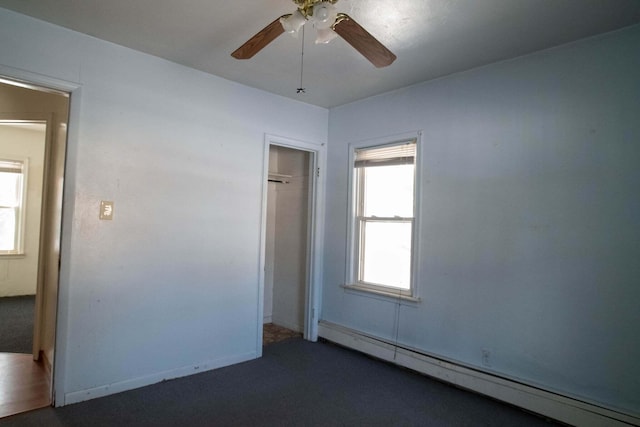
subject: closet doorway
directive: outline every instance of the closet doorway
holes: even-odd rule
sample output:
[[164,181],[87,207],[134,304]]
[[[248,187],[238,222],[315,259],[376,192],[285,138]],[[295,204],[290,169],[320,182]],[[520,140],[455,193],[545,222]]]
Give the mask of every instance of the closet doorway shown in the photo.
[[265,200],[263,204],[263,274],[261,286],[261,305],[260,326],[264,326],[260,339],[264,344],[297,335],[313,341],[317,340],[317,299],[319,284],[319,243],[318,234],[319,226],[320,162],[323,146],[311,146],[301,143],[294,143],[268,138],[266,142],[268,149],[265,153],[265,167],[266,171]]

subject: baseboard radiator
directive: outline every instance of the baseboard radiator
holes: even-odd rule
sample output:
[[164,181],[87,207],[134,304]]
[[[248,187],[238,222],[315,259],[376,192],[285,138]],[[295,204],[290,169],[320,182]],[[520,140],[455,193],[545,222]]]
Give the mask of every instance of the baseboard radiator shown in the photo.
[[369,355],[410,369],[453,385],[479,393],[561,422],[582,427],[629,426],[640,426],[640,417],[620,412],[548,391],[430,356],[411,349],[397,347],[393,344],[362,333],[358,331],[325,321],[320,321],[318,330],[320,338],[364,353]]

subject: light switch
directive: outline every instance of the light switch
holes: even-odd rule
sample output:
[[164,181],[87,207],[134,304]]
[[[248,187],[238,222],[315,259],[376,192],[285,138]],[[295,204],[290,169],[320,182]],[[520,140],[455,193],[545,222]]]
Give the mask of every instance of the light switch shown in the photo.
[[113,201],[101,201],[100,206],[100,212],[99,216],[100,220],[112,220],[113,218],[114,209],[114,205]]

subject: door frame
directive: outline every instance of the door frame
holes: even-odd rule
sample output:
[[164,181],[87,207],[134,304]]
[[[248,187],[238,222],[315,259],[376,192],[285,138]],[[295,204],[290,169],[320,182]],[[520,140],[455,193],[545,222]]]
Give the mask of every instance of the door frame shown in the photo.
[[326,152],[326,143],[312,143],[265,133],[263,158],[261,223],[260,232],[259,273],[256,354],[261,357],[262,353],[264,302],[264,286],[265,282],[266,236],[269,162],[269,151],[271,146],[278,146],[311,153],[311,167],[309,173],[310,182],[309,205],[309,211],[307,221],[307,259],[303,338],[310,341],[317,341],[321,302],[324,231],[324,199]]
[[[64,406],[65,375],[68,328],[68,299],[70,235],[75,189],[74,185],[76,152],[73,148],[77,146],[80,115],[81,84],[56,78],[30,71],[0,64],[0,82],[52,93],[64,94],[69,97],[68,114],[64,132],[66,137],[62,139],[55,138],[55,148],[53,142],[49,148],[51,156],[46,162],[45,168],[53,168],[60,187],[56,200],[56,213],[59,220],[57,230],[44,230],[41,234],[41,244],[48,242],[48,239],[55,239],[58,253],[57,283],[56,314],[53,360],[48,361],[51,363],[50,382],[50,394],[52,406]],[[53,151],[57,151],[62,157],[55,165]],[[41,247],[40,257],[46,256]],[[59,130],[52,128],[48,135]]]

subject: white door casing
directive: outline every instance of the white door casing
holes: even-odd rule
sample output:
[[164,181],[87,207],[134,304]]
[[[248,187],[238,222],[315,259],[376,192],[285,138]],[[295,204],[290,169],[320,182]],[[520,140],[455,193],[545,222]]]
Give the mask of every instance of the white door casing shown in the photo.
[[304,338],[311,341],[316,341],[318,336],[318,325],[321,303],[322,273],[322,263],[324,226],[324,191],[325,177],[323,172],[326,158],[326,145],[322,143],[311,143],[273,135],[266,134],[264,142],[263,167],[263,181],[259,262],[259,282],[256,353],[260,357],[262,353],[262,343],[263,335],[262,330],[264,301],[267,208],[269,161],[269,148],[273,145],[309,152],[311,156],[309,203],[307,251],[306,294],[304,313]]

